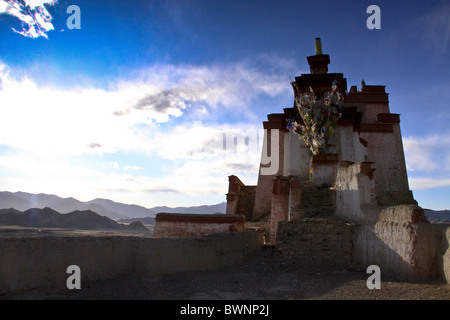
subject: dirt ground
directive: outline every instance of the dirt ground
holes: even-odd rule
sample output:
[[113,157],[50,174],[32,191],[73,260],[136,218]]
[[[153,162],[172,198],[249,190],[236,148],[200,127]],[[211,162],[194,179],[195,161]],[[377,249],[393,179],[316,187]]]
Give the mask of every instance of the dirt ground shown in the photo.
[[364,270],[333,268],[325,265],[317,266],[304,264],[297,261],[284,258],[267,249],[237,264],[212,270],[182,272],[144,279],[125,274],[110,280],[83,282],[80,290],[69,290],[40,292],[36,291],[10,297],[0,297],[0,299],[77,300],[231,300],[384,300],[445,300],[450,301],[450,285],[437,281],[423,283],[419,282],[406,282],[381,274],[381,289],[368,289],[366,282],[370,275]]

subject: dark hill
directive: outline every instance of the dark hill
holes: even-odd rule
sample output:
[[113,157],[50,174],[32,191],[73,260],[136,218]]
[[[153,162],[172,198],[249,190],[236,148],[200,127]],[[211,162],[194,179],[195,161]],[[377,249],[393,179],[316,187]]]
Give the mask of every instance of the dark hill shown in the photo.
[[81,211],[75,211],[65,214],[61,214],[50,208],[47,207],[42,209],[34,208],[21,212],[14,209],[6,209],[0,210],[0,225],[14,225],[26,227],[47,228],[65,228],[85,230],[111,230],[134,231],[148,231],[148,229],[144,227],[142,223],[138,222],[128,225],[118,223],[104,216],[101,216],[94,212],[89,210]]

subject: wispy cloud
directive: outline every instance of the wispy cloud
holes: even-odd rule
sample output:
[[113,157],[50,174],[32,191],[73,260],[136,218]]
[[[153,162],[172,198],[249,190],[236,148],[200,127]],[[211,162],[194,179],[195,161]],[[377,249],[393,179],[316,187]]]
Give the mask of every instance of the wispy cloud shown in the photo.
[[7,14],[18,18],[22,24],[22,30],[20,31],[12,28],[13,31],[26,37],[33,38],[44,37],[48,39],[47,32],[54,29],[52,22],[52,17],[45,6],[52,6],[56,4],[58,0],[0,0],[0,14]]
[[446,3],[440,7],[437,7],[432,11],[426,14],[420,21],[420,22],[425,29],[427,33],[428,38],[437,53],[444,54],[450,47],[450,4]]
[[183,110],[191,106],[200,108],[205,106],[215,111],[227,110],[246,107],[248,112],[252,112],[249,103],[258,95],[276,96],[291,91],[285,74],[272,72],[265,73],[245,62],[217,66],[167,65],[157,64],[141,71],[138,77],[144,83],[153,84],[160,90],[142,91],[143,95],[129,110],[122,110],[121,115],[127,115],[134,110],[152,110],[158,112],[169,110]]

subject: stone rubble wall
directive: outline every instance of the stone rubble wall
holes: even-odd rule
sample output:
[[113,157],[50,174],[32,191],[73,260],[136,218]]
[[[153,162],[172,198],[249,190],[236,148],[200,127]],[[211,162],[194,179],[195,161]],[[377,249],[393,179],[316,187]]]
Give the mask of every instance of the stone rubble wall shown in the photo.
[[330,216],[334,214],[335,206],[335,191],[328,187],[323,187],[309,186],[309,185],[303,188],[301,198],[305,200],[303,200],[300,205],[300,216],[305,216],[309,217],[316,216]]
[[326,263],[337,266],[344,267],[348,267],[352,266],[353,262],[352,254],[353,250],[352,225],[341,220],[328,217],[311,217],[281,222],[278,225],[278,230],[276,244],[276,249],[285,256],[298,259],[300,263]]
[[439,228],[440,233],[442,241],[441,242],[438,260],[438,266],[441,271],[441,278],[445,279],[450,285],[450,226],[447,225],[443,228]]
[[242,186],[238,197],[238,201],[237,205],[236,214],[245,216],[246,220],[251,221],[253,217],[253,211],[254,207],[256,190],[256,186]]

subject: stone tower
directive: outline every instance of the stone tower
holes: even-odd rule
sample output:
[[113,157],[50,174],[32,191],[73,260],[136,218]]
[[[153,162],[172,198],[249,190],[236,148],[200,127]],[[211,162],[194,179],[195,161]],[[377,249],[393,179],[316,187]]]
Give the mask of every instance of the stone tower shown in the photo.
[[[248,220],[256,220],[262,217],[269,217],[272,210],[273,186],[285,183],[289,183],[289,198],[288,217],[300,216],[300,192],[297,188],[304,188],[303,183],[307,182],[313,186],[328,186],[339,190],[339,180],[337,181],[337,173],[349,168],[359,166],[369,181],[364,197],[365,202],[382,206],[402,204],[415,204],[408,182],[400,128],[400,114],[390,113],[388,96],[383,85],[365,85],[359,90],[353,85],[347,93],[347,82],[342,73],[328,73],[329,55],[321,53],[320,39],[316,39],[316,55],[307,57],[311,73],[294,78],[298,89],[304,92],[312,89],[317,95],[329,91],[334,82],[344,97],[342,115],[338,120],[335,130],[328,140],[326,153],[313,157],[313,166],[314,178],[309,181],[310,159],[310,152],[304,141],[300,140],[298,136],[287,129],[287,119],[294,117],[297,111],[295,106],[291,108],[284,108],[282,113],[268,114],[268,121],[263,122],[265,133],[263,152],[270,155],[271,163],[267,164],[262,161],[257,186],[244,186],[235,175],[230,177],[230,189],[228,195],[229,213],[235,213],[238,208],[238,189],[254,188],[252,195],[254,199],[246,197],[247,208],[245,214]],[[265,173],[263,169],[274,168],[274,172]],[[248,208],[248,202],[255,203]]]

